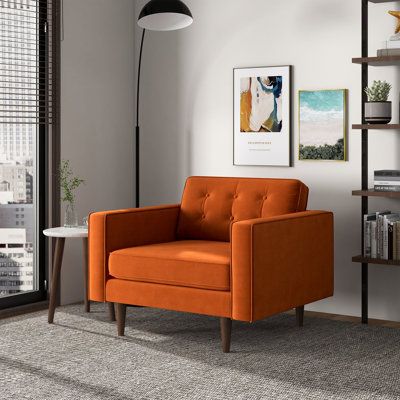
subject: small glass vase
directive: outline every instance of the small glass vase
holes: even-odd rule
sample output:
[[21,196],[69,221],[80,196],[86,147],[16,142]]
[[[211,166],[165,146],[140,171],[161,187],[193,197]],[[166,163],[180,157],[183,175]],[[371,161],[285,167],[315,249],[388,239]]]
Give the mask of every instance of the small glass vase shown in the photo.
[[70,228],[79,226],[78,225],[78,218],[74,203],[67,203],[65,211],[64,220],[64,227]]

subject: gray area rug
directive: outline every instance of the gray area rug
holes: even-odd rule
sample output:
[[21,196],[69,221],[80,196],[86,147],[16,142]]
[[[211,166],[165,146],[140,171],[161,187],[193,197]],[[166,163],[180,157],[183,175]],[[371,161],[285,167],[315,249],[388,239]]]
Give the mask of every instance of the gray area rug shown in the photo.
[[68,306],[57,309],[54,326],[48,325],[46,311],[0,321],[0,399],[116,399],[120,400],[137,399],[351,399],[400,399],[400,330],[312,318],[306,318],[304,328],[300,329],[295,326],[295,316],[284,314],[253,324],[233,322],[232,354],[223,354],[220,349],[218,319],[201,316],[142,308],[128,308],[126,338],[117,338],[115,324],[110,322],[104,304],[95,304],[91,314],[84,314],[81,306]]

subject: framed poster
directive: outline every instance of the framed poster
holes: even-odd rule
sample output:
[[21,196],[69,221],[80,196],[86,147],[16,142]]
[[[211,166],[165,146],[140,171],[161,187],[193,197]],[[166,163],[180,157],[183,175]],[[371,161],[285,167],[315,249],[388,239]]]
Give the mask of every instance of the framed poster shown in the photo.
[[347,111],[346,103],[347,97],[347,89],[333,89],[331,90],[303,90],[299,91],[299,160],[323,160],[346,161]]
[[266,67],[234,69],[234,165],[284,166],[291,166],[291,66],[278,66],[276,67]]

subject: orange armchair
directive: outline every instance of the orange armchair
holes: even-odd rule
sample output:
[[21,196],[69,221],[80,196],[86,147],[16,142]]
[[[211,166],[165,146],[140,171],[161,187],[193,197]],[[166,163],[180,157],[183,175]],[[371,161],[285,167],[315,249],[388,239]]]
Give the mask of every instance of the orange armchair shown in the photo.
[[272,179],[191,177],[187,180],[181,204],[165,206],[94,213],[89,218],[89,296],[91,300],[116,303],[118,334],[124,336],[126,305],[153,307],[220,317],[223,352],[229,352],[232,320],[252,322],[296,307],[297,322],[301,326],[303,322],[304,305],[333,295],[333,214],[325,211],[305,211],[308,197],[308,188],[298,180]]

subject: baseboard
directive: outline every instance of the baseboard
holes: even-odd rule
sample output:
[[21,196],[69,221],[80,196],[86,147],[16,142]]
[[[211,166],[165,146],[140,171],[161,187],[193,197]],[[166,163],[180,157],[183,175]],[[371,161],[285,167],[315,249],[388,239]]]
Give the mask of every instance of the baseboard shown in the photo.
[[[361,323],[361,317],[348,316],[344,315],[327,313],[311,311],[305,311],[305,317],[318,318],[340,321],[356,323]],[[376,319],[369,319],[368,324],[372,326],[381,326],[400,329],[400,322],[384,320]],[[296,315],[294,310],[287,313],[291,314]]]
[[48,309],[48,300],[29,304],[15,307],[6,309],[0,310],[0,319],[2,319],[14,317],[19,315],[31,313]]

